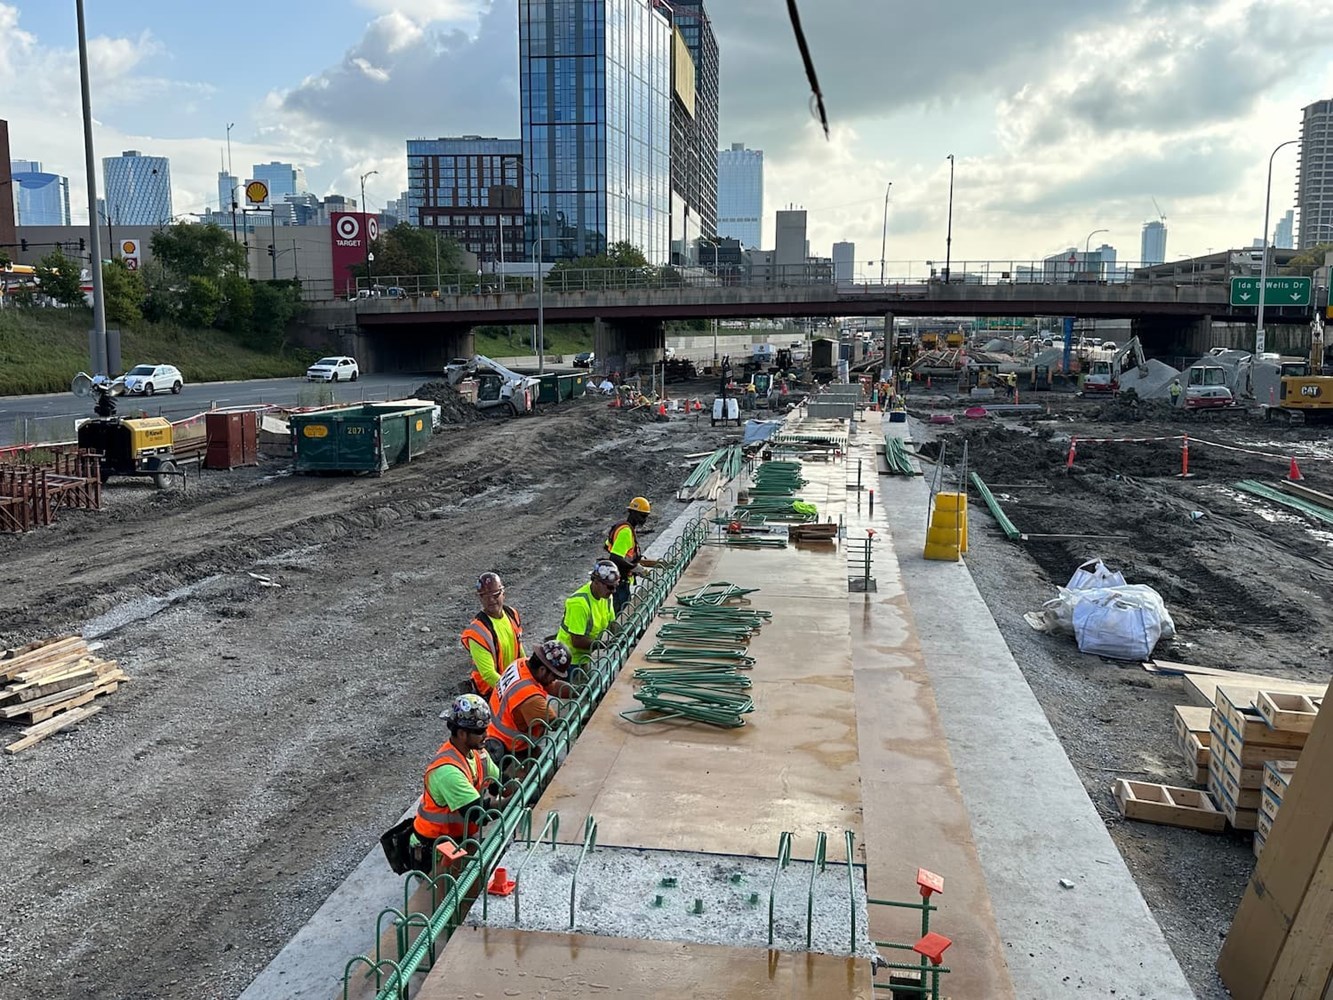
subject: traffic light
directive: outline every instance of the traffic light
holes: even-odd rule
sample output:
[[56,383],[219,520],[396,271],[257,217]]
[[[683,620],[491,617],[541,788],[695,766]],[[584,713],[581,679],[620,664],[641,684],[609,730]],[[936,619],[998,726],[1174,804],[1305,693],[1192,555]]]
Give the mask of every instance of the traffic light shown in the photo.
[[80,252],[86,251],[85,238],[79,238],[79,246],[78,248]]
[[20,248],[22,252],[26,252],[28,248],[28,241],[25,239],[20,239]]
[[267,247],[267,252],[270,257],[274,257],[274,245],[270,243]]
[[54,245],[55,249],[58,253],[63,253],[63,243],[60,241],[56,241]]

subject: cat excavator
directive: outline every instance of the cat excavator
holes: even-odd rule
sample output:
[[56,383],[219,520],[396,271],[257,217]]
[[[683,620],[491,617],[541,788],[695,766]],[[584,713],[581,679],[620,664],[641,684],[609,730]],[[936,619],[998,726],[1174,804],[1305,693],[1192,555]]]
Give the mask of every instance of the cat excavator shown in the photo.
[[1282,364],[1277,403],[1264,406],[1265,417],[1269,420],[1295,424],[1333,421],[1333,374],[1324,374],[1329,370],[1325,364],[1325,330],[1322,316],[1317,309],[1311,323],[1311,345],[1308,359],[1304,362],[1291,362]]

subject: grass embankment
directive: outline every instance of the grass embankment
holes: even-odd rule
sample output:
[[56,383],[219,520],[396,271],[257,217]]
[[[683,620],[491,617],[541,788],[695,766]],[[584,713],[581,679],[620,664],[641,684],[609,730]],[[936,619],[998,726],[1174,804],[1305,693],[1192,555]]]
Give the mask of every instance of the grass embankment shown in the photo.
[[[533,332],[530,326],[511,327],[480,327],[475,330],[475,352],[489,357],[513,357],[533,354]],[[544,330],[545,353],[549,355],[562,355],[570,358],[579,352],[593,351],[593,328],[591,324],[545,325]]]
[[[67,391],[75,373],[89,370],[88,331],[92,324],[90,309],[28,309],[8,307],[0,310],[0,395],[10,395]],[[315,353],[298,349],[282,354],[264,353],[244,346],[237,337],[217,329],[191,330],[173,324],[143,323],[131,328],[121,327],[121,354],[123,371],[141,363],[170,363],[180,368],[187,382],[200,382],[302,375]]]

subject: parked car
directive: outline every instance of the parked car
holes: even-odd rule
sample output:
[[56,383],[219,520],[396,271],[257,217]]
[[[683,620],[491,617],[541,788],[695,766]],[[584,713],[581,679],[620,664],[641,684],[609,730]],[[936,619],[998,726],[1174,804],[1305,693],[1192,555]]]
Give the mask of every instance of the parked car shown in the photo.
[[581,352],[575,355],[572,363],[575,368],[582,368],[591,369],[595,362],[595,352]]
[[135,366],[122,377],[126,393],[135,394],[152,395],[158,391],[170,391],[174,394],[179,394],[183,386],[183,377],[180,371],[174,366],[166,364],[147,364]]
[[1103,350],[1115,351],[1119,348],[1115,341],[1107,340],[1100,344]]
[[312,381],[336,382],[343,381],[356,381],[359,377],[359,366],[354,358],[347,356],[333,356],[320,359],[308,368],[306,374],[307,380]]

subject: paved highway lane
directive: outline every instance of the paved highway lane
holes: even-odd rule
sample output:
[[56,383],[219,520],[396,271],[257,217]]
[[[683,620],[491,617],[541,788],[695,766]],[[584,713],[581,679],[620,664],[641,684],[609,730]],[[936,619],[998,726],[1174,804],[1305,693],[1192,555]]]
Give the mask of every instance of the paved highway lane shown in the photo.
[[[222,407],[264,403],[291,405],[320,402],[319,389],[328,388],[337,402],[398,398],[408,395],[433,376],[423,374],[362,375],[357,381],[326,386],[296,378],[186,384],[179,395],[160,393],[150,396],[123,396],[117,398],[118,414],[124,416],[145,412],[149,415],[178,419],[195,414],[214,405]],[[45,442],[74,439],[74,419],[92,416],[93,399],[82,399],[67,393],[0,397],[0,446],[24,442]]]

